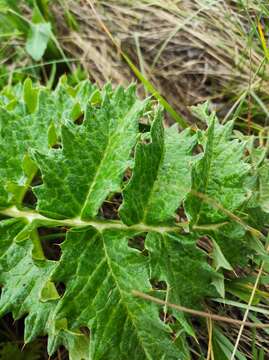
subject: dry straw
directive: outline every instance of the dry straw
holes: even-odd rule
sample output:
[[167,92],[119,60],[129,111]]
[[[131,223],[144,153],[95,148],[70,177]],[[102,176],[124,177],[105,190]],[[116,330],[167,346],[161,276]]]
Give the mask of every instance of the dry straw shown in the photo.
[[[111,0],[107,1],[93,1],[96,11],[123,50],[139,68],[142,74],[151,81],[172,106],[184,114],[188,114],[187,107],[210,98],[217,109],[228,111],[227,98],[236,98],[248,90],[250,78],[255,85],[251,89],[262,96],[269,92],[269,82],[266,76],[268,69],[264,59],[264,53],[255,26],[260,9],[257,1],[248,1],[248,10],[244,6],[244,1],[209,0],[155,1],[136,1]],[[133,76],[132,72],[124,62],[107,35],[99,25],[95,15],[87,1],[71,1],[67,2],[69,11],[77,19],[79,26],[78,31],[70,31],[63,20],[64,10],[55,5],[61,38],[61,43],[65,51],[75,58],[79,57],[84,67],[89,73],[91,78],[101,85],[108,80],[114,83],[127,84]]]

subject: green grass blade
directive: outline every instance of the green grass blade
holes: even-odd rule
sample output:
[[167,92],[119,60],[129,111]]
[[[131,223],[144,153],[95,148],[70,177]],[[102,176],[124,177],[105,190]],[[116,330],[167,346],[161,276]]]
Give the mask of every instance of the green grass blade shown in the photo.
[[141,82],[144,86],[146,90],[154,96],[177,123],[183,128],[187,128],[188,124],[186,120],[177,112],[175,110],[162,96],[153,85],[150,81],[146,79],[135,65],[130,59],[124,52],[121,52],[122,56],[136,76]]

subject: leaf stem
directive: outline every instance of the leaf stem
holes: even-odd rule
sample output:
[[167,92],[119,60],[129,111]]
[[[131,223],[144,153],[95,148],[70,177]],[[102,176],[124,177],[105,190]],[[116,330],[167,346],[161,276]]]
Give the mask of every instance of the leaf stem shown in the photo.
[[55,219],[44,216],[35,211],[25,210],[21,210],[14,206],[6,209],[0,210],[0,214],[6,216],[16,218],[25,218],[29,224],[30,223],[34,222],[38,224],[57,226],[81,227],[86,226],[92,226],[98,230],[101,231],[109,229],[130,230],[142,232],[148,232],[150,231],[162,233],[169,232],[174,232],[183,231],[186,226],[188,226],[188,222],[179,223],[173,226],[157,225],[149,225],[141,223],[130,226],[126,225],[120,221],[110,220],[82,220],[78,217],[69,219]]

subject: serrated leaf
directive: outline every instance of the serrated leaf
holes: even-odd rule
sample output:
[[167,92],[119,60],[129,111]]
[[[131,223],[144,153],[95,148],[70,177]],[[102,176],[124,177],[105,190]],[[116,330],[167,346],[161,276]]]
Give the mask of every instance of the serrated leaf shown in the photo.
[[[51,92],[41,87],[33,89],[36,97],[35,103],[29,103],[30,99],[28,93],[30,84],[27,79],[23,87],[19,86],[8,93],[8,96],[16,99],[16,106],[11,110],[7,110],[0,106],[0,206],[8,206],[8,204],[15,204],[20,205],[26,190],[36,172],[36,167],[29,158],[29,149],[33,148],[37,149],[43,153],[46,153],[52,145],[52,141],[57,139],[57,134],[62,123],[72,122],[71,112],[74,106],[79,103],[82,109],[86,108],[90,95],[95,92],[95,87],[86,81],[80,83],[76,89],[71,88],[62,80],[54,92]],[[54,128],[54,135],[52,140],[51,128]],[[5,91],[4,95],[5,99],[7,95]],[[31,110],[29,114],[29,105]]]
[[[244,181],[250,168],[248,164],[242,160],[244,152],[244,143],[237,140],[238,139],[231,140],[231,136],[233,123],[229,122],[225,125],[219,125],[217,118],[208,115],[210,119],[205,141],[202,145],[204,146],[204,154],[201,160],[194,166],[192,174],[193,179],[192,188],[192,192],[188,197],[185,204],[187,213],[190,219],[193,224],[207,224],[219,222],[229,218],[225,212],[215,208],[206,199],[215,201],[221,207],[232,212],[236,211],[245,201],[249,196],[248,189],[245,188]],[[199,197],[199,194],[203,194],[204,198]]]
[[[231,138],[232,124],[220,125],[212,114],[208,119],[205,111],[202,115],[209,124],[207,131],[199,130],[194,136],[191,128],[179,134],[176,127],[164,128],[161,110],[137,98],[134,87],[113,89],[109,84],[102,91],[86,81],[74,88],[69,85],[65,76],[54,91],[27,82],[4,90],[0,97],[0,243],[0,282],[2,287],[0,314],[12,311],[14,318],[25,316],[25,342],[39,335],[48,335],[48,350],[51,356],[62,344],[67,349],[71,360],[149,359],[190,359],[186,334],[195,335],[195,331],[184,315],[134,296],[133,290],[148,293],[188,307],[202,306],[205,298],[216,294],[214,286],[224,294],[224,280],[209,264],[207,253],[198,248],[206,236],[216,244],[218,265],[224,267],[246,264],[253,248],[262,259],[261,241],[253,246],[252,236],[242,224],[234,224],[222,208],[244,214],[244,221],[256,222],[245,202],[249,184],[258,183],[259,173],[249,173],[248,157],[244,153],[244,143]],[[66,232],[66,236],[61,248],[62,252],[59,260],[47,260],[41,245]],[[31,182],[34,177],[39,185],[33,188],[38,202],[28,205],[27,191],[32,189]],[[204,199],[211,198],[219,204],[217,209]],[[167,283],[166,291],[152,285]],[[229,282],[229,291],[235,293],[233,282]],[[182,221],[186,212],[190,222]],[[41,243],[38,233],[45,234]],[[257,222],[260,231],[265,224]],[[204,152],[194,156],[202,147]],[[201,192],[205,198],[195,197]],[[175,214],[180,206],[180,217]],[[90,335],[83,334],[86,327]],[[66,288],[63,293],[56,289]],[[244,263],[241,258],[247,253]],[[123,203],[119,211],[122,196]]]
[[153,122],[150,135],[151,135],[150,143],[146,144],[142,142],[137,145],[135,156],[135,164],[132,177],[130,181],[123,192],[124,201],[120,211],[120,215],[123,221],[129,225],[140,223],[144,223],[151,224],[170,221],[175,217],[175,213],[191,187],[191,180],[190,171],[192,163],[192,150],[196,143],[196,137],[191,135],[190,129],[183,131],[179,136],[176,125],[164,131],[162,121],[162,111],[158,109]]
[[[208,296],[213,296],[214,290],[211,283],[215,275],[213,269],[209,266],[205,260],[205,255],[196,245],[196,239],[191,236],[171,234],[149,233],[146,239],[145,245],[149,252],[150,256],[151,278],[167,282],[167,301],[189,307],[194,308],[200,305],[201,300]],[[191,335],[194,335],[193,330],[180,313],[175,311],[174,316],[178,318],[182,325]]]
[[225,258],[232,267],[238,266],[242,266],[246,265],[250,256],[253,255],[252,242],[249,237],[251,236],[244,230],[241,225],[232,222],[223,226],[214,232],[208,232],[211,238],[216,242]]
[[[148,268],[147,259],[137,251],[128,247],[128,234],[120,231],[106,231],[101,234],[92,228],[85,229],[71,230],[62,248],[63,256],[53,276],[53,280],[64,282],[66,286],[66,290],[56,309],[55,316],[57,322],[67,318],[70,329],[75,329],[83,325],[92,329],[92,338],[90,349],[92,359],[110,359],[127,358],[131,353],[133,359],[176,359],[179,352],[169,339],[169,328],[161,323],[157,310],[151,303],[144,303],[139,299],[134,297],[131,292],[134,288],[146,292],[152,289],[148,280]],[[157,337],[158,343],[154,342]]]
[[29,312],[25,322],[25,341],[29,342],[37,336],[45,332],[46,326],[53,304],[49,303],[44,303],[41,307],[39,301],[40,293],[44,285],[48,280],[53,268],[56,265],[52,262],[46,261],[33,261],[32,254],[33,245],[31,239],[28,239],[19,245],[13,241],[18,232],[22,230],[26,223],[19,219],[12,219],[0,222],[0,236],[1,240],[0,245],[1,252],[0,263],[0,282],[3,286],[3,290],[0,301],[0,314],[1,316],[11,311],[15,319],[19,318]]
[[138,130],[138,121],[145,106],[144,102],[137,100],[135,94],[135,89],[132,85],[126,92],[120,86],[110,99],[108,92],[112,90],[108,87],[103,96],[103,102],[101,108],[97,110],[89,106],[83,123],[80,127],[70,123],[63,126],[61,131],[62,143],[62,149],[52,150],[47,154],[36,151],[33,156],[42,173],[43,179],[43,185],[33,188],[38,200],[37,209],[53,217],[79,217],[83,219],[95,217],[101,205],[108,195],[120,189],[121,178],[128,165],[131,151],[135,143]]
[[50,277],[57,263],[45,259],[39,260],[34,260],[32,256],[34,245],[30,238],[28,238],[18,244],[14,240],[18,233],[22,231],[26,225],[24,220],[20,219],[8,219],[0,222],[0,249],[1,253],[0,260],[0,283],[3,287],[0,302],[0,317],[11,311],[15,320],[27,314],[25,321],[24,338],[25,343],[31,342],[38,336],[50,333],[50,338],[60,346],[62,344],[68,346],[72,354],[71,359],[78,360],[83,360],[83,353],[85,356],[85,343],[88,347],[88,339],[79,331],[73,334],[63,330],[60,334],[53,333],[50,319],[54,311],[59,296],[54,284],[50,281]]

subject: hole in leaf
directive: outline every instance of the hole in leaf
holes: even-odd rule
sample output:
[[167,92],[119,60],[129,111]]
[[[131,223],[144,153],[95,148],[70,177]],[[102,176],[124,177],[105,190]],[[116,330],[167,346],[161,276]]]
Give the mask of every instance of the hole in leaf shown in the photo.
[[62,297],[64,295],[66,288],[65,284],[62,282],[55,282],[55,286],[60,297]]
[[42,176],[40,171],[39,169],[32,180],[31,185],[32,187],[37,186],[41,184],[42,184]]
[[1,335],[1,341],[8,341],[12,340],[12,341],[16,340],[17,343],[23,345],[24,341],[23,342],[24,326],[24,322],[27,315],[23,316],[19,319],[15,320],[14,319],[11,313],[8,313],[0,319],[0,328],[3,329],[5,328],[7,331],[3,332]]
[[188,220],[183,206],[181,206],[177,209],[176,214],[176,222],[178,223],[182,222],[186,222]]
[[131,168],[127,168],[124,174],[123,181],[127,183],[130,179],[132,175],[132,170]]
[[197,246],[202,249],[206,251],[207,253],[211,253],[213,249],[213,246],[211,240],[206,236],[202,236],[204,237],[200,237],[197,242]]
[[168,311],[165,312],[164,309],[161,309],[159,312],[159,317],[161,320],[162,321],[166,323],[167,324],[173,324],[177,321],[176,320],[171,314],[170,315]]
[[84,118],[84,113],[81,113],[77,119],[75,120],[75,124],[80,126],[81,125],[83,124]]
[[145,145],[147,145],[151,144],[151,140],[148,138],[146,138],[142,140],[141,143]]
[[62,149],[62,144],[58,143],[55,144],[51,147],[54,149]]
[[81,333],[88,337],[90,336],[90,332],[89,328],[85,326],[82,326],[78,329],[80,329]]
[[52,260],[57,261],[60,259],[61,255],[61,250],[60,245],[64,240],[65,238],[66,228],[61,227],[53,228],[44,228],[40,227],[38,231],[41,241],[42,248],[45,256],[48,260]]
[[122,203],[122,197],[121,193],[115,193],[114,195],[107,198],[104,202],[100,210],[100,211],[99,215],[104,218],[108,219],[119,220],[118,210],[120,206]]
[[35,208],[37,201],[37,199],[35,195],[34,196],[33,187],[40,185],[41,183],[42,185],[42,180],[41,173],[42,172],[38,171],[32,180],[31,185],[26,192],[24,196],[23,202],[23,206],[24,205],[30,208]]
[[142,252],[143,252],[144,255],[147,255],[147,250],[145,248],[145,242],[146,234],[138,235],[133,237],[128,240],[128,246],[132,248],[134,248]]
[[25,194],[23,201],[23,204],[30,208],[34,208],[36,207],[37,199],[33,192],[32,188],[29,188]]
[[204,152],[203,146],[200,144],[196,144],[193,149],[193,154],[194,154],[196,155]]
[[141,143],[145,145],[151,144],[152,142],[151,134],[149,133],[145,133],[141,134]]
[[167,290],[167,285],[165,281],[159,281],[155,279],[150,279],[150,282],[152,286],[153,290]]
[[143,133],[150,132],[150,124],[146,123],[139,123],[139,132]]

